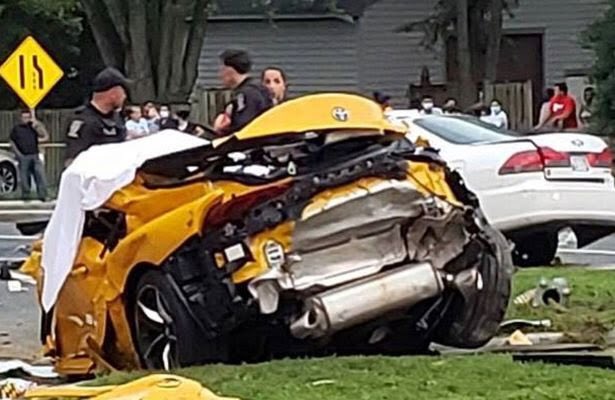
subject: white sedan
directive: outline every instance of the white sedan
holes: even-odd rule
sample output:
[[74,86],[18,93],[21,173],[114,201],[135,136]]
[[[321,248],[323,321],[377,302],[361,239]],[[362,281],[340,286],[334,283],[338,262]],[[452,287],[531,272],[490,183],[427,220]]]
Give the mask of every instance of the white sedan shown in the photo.
[[603,139],[591,135],[571,133],[554,133],[525,136],[493,127],[471,116],[455,115],[421,115],[411,110],[394,110],[387,114],[392,121],[404,122],[409,128],[409,136],[414,142],[421,138],[427,140],[432,148],[439,149],[441,157],[462,175],[468,188],[475,192],[487,217],[491,223],[515,243],[515,260],[519,266],[547,265],[551,262],[557,250],[558,231],[565,227],[574,228],[580,248],[615,231],[615,182],[611,171],[612,155]]

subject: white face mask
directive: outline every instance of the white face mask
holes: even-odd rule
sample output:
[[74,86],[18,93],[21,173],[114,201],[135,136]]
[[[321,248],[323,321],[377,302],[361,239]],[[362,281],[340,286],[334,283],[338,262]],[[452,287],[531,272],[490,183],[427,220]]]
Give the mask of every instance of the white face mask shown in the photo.
[[164,110],[160,112],[160,116],[163,118],[168,118],[170,114],[169,111]]
[[433,108],[434,104],[431,102],[424,102],[423,104],[422,102],[422,107],[426,110],[431,110]]
[[501,106],[493,106],[491,107],[491,111],[493,114],[497,114],[501,112]]

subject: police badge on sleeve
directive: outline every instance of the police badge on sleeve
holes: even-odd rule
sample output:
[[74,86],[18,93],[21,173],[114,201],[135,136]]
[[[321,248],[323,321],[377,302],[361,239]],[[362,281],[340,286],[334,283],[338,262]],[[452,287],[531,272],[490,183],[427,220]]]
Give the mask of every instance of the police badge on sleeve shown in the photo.
[[76,120],[71,123],[67,136],[70,138],[78,138],[80,137],[79,132],[84,122],[80,120]]

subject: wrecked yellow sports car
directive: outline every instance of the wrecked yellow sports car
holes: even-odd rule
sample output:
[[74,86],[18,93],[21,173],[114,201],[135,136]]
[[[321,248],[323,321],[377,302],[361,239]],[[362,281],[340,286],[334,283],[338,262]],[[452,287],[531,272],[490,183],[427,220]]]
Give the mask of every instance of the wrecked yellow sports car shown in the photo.
[[[405,128],[387,123],[379,106],[367,98],[348,94],[317,94],[285,102],[262,115],[240,132],[202,147],[148,160],[142,165],[132,183],[113,194],[103,207],[88,213],[74,265],[51,312],[44,316],[41,335],[61,374],[90,374],[98,368],[134,368],[165,369],[201,363],[254,361],[283,356],[360,353],[403,354],[425,350],[430,342],[463,347],[478,347],[495,335],[509,301],[512,267],[508,243],[484,220],[476,198],[431,148],[417,148],[405,138]],[[41,280],[40,245],[23,267]]]

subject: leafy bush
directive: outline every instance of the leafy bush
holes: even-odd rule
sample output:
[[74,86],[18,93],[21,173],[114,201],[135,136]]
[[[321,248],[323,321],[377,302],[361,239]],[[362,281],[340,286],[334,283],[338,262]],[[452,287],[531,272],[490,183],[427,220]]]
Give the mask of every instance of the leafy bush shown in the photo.
[[615,136],[615,0],[608,0],[608,8],[604,15],[593,23],[584,34],[583,40],[585,47],[594,51],[595,55],[595,60],[592,71],[592,76],[596,83],[597,89],[597,97],[593,107],[592,123],[595,125],[591,131],[603,133],[604,135]]

